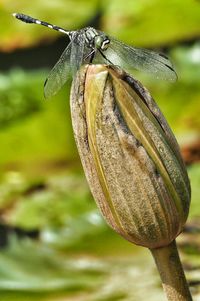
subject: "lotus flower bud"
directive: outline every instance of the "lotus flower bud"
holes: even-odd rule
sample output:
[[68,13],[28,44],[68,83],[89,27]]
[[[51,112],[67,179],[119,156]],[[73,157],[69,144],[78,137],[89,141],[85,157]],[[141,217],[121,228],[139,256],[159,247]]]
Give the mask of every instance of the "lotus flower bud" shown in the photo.
[[164,117],[147,90],[136,80],[117,67],[101,65],[86,65],[81,68],[73,82],[71,93],[71,109],[73,128],[78,149],[87,179],[94,198],[108,224],[122,236],[133,243],[147,247],[151,249],[165,246],[171,243],[181,231],[188,215],[190,199],[190,186],[186,170],[182,160],[177,142]]

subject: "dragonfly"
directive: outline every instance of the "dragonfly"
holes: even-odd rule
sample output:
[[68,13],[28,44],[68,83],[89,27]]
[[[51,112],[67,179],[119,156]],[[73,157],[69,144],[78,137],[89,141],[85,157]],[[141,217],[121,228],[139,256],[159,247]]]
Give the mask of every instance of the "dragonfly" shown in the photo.
[[84,64],[102,64],[115,65],[127,70],[137,70],[153,74],[155,78],[167,80],[172,82],[177,80],[177,75],[170,60],[164,54],[143,48],[132,47],[92,27],[86,27],[79,30],[67,30],[63,28],[20,13],[14,13],[13,16],[18,19],[26,23],[31,23],[41,25],[57,31],[68,36],[70,41],[59,59],[49,74],[45,82],[44,89],[44,94],[46,98],[49,98],[56,94],[70,77],[75,75],[78,69]]

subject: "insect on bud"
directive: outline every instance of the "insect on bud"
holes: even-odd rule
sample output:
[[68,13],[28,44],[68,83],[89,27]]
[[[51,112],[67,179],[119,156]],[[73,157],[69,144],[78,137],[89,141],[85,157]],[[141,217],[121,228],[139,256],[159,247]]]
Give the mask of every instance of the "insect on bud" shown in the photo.
[[136,80],[117,67],[101,65],[86,65],[81,68],[74,79],[71,91],[71,110],[73,126],[76,142],[87,179],[94,198],[108,224],[116,231],[126,239],[136,244],[152,249],[169,245],[181,231],[188,215],[190,199],[190,186],[186,170],[180,154],[179,148],[174,136],[158,107],[146,89]]

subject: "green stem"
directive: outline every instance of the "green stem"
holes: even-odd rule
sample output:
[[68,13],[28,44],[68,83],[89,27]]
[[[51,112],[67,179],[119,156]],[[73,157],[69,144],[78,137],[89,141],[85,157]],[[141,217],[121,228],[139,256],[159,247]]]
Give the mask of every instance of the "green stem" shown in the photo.
[[155,249],[151,249],[152,254],[155,260],[162,282],[163,288],[166,294],[169,301],[192,301],[192,297],[190,293],[189,288],[185,276],[179,256],[175,240],[167,246],[160,248]]

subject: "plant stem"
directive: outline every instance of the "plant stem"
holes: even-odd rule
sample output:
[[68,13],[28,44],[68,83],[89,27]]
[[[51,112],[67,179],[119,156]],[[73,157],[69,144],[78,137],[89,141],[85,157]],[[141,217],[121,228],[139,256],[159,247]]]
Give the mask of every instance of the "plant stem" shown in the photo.
[[189,288],[185,276],[179,256],[175,240],[167,246],[155,249],[150,249],[156,263],[162,282],[163,288],[166,294],[169,301],[192,301],[192,297],[190,293]]

